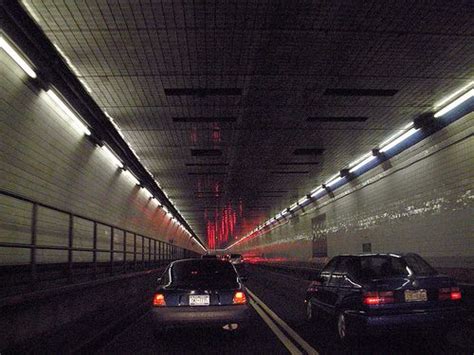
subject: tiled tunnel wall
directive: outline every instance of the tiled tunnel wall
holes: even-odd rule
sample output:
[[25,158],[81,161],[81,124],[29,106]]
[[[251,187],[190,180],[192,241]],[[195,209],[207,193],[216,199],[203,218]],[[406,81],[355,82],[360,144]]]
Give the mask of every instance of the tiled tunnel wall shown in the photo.
[[328,257],[344,253],[379,252],[415,252],[427,258],[431,263],[440,268],[457,268],[474,270],[474,142],[473,135],[474,113],[470,113],[407,150],[335,191],[333,197],[328,196],[308,207],[287,223],[263,235],[242,243],[239,247],[240,252],[269,259],[325,262]]
[[[200,252],[199,248],[190,244],[189,238],[165,214],[157,205],[156,201],[150,201],[145,193],[119,171],[103,152],[83,135],[74,130],[64,118],[64,114],[48,98],[44,91],[35,91],[26,84],[27,76],[4,52],[0,51],[1,76],[0,81],[0,172],[0,190],[6,191],[130,231]],[[0,242],[30,243],[31,225],[31,204],[0,194]],[[67,246],[68,215],[39,207],[38,242],[52,245]],[[81,219],[75,219],[75,246],[91,247],[91,223]],[[28,263],[29,250],[0,248],[0,264]],[[64,262],[67,255],[64,251],[42,250],[38,252],[38,262]],[[98,225],[98,247],[109,247],[111,229],[103,225]],[[74,261],[88,260],[85,252],[75,252]],[[124,232],[117,231],[117,238]],[[97,261],[102,261],[99,253]]]

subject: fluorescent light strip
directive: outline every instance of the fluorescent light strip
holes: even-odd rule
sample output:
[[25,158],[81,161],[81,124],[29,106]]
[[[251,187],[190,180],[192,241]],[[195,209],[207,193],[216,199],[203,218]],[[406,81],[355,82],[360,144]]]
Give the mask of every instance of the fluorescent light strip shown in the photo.
[[419,131],[415,128],[412,128],[388,144],[382,147],[381,146],[380,152],[386,152],[394,147],[403,141],[411,136],[416,132]]
[[473,86],[474,86],[474,81],[471,81],[470,83],[458,90],[452,94],[438,102],[434,105],[434,109],[436,109],[444,105],[449,102],[453,99],[457,97],[459,95]]
[[311,196],[312,198],[316,197],[319,193],[323,192],[325,190],[321,187],[318,187],[318,188],[314,190],[311,192]]
[[3,48],[6,53],[16,62],[18,66],[20,66],[27,75],[34,79],[37,78],[37,75],[33,69],[22,57],[5,39],[3,36],[0,36],[0,48]]
[[120,160],[115,154],[108,146],[104,145],[101,149],[114,164],[119,168],[123,168],[124,166],[122,162]]
[[340,174],[338,173],[334,175],[325,182],[325,185],[329,185],[328,186],[333,183],[333,180],[339,178],[340,178]]
[[149,191],[151,190],[145,189],[144,188],[145,191],[148,195],[151,200],[152,198],[153,200],[154,196],[152,192]]
[[444,115],[455,108],[474,96],[474,89],[472,89],[467,92],[449,104],[439,111],[434,114],[435,119]]
[[377,158],[370,153],[368,154],[370,155],[366,155],[367,157],[351,168],[350,168],[349,172],[351,173],[356,171],[374,160]]
[[370,153],[368,153],[360,157],[354,161],[350,163],[349,163],[348,167],[351,168],[352,168],[357,165],[361,162],[373,154]]
[[304,197],[299,200],[298,200],[297,204],[300,205],[301,205],[307,202],[309,200],[306,196]]
[[128,170],[126,170],[123,172],[125,175],[129,180],[130,181],[137,185],[140,185],[140,181]]
[[344,178],[340,177],[339,173],[337,177],[338,178],[336,178],[329,182],[325,184],[327,187],[331,187],[332,186],[343,179]]
[[393,134],[393,135],[386,139],[381,143],[377,146],[379,147],[383,147],[387,145],[391,142],[393,141],[402,135],[403,135],[406,130],[403,128],[399,130],[398,129],[397,133]]
[[298,205],[299,204],[295,203],[291,206],[290,207],[290,211],[294,211],[298,206]]
[[54,103],[56,103],[67,116],[72,119],[71,123],[74,128],[79,132],[89,136],[91,133],[89,129],[77,115],[67,106],[64,102],[53,90],[50,89],[46,91],[46,94],[51,98]]

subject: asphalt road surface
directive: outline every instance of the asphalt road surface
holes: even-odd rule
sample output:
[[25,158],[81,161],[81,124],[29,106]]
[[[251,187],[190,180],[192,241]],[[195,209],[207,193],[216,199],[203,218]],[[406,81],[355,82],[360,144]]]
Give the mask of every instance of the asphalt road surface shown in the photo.
[[387,334],[383,336],[363,338],[350,346],[344,346],[337,341],[334,325],[326,322],[308,324],[305,320],[305,313],[303,301],[305,291],[308,281],[284,274],[259,268],[258,266],[249,266],[250,277],[246,284],[250,292],[250,302],[252,306],[252,319],[250,327],[244,332],[239,334],[231,334],[219,329],[176,329],[161,333],[157,332],[148,313],[131,324],[114,337],[98,352],[104,354],[277,354],[348,354],[352,353],[369,354],[474,354],[474,330],[468,325],[458,326],[450,331],[445,338],[431,334],[415,334],[411,333]]

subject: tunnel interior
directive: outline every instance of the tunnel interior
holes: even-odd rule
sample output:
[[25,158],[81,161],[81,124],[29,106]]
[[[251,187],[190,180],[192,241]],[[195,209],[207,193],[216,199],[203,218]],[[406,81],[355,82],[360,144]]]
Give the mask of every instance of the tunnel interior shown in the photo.
[[[0,336],[0,350],[53,349],[120,352],[120,340],[130,330],[137,338],[147,324],[134,322],[147,311],[157,279],[170,262],[209,255],[241,254],[248,270],[253,308],[273,319],[297,347],[285,346],[289,353],[336,352],[345,350],[320,340],[310,344],[293,335],[304,312],[296,303],[285,309],[284,299],[294,293],[302,299],[309,282],[336,255],[418,253],[437,270],[460,284],[470,313],[463,340],[447,342],[444,351],[474,349],[466,329],[472,327],[474,268],[474,156],[473,151],[474,88],[473,5],[462,1],[419,3],[360,1],[259,2],[87,1],[3,0],[0,44],[1,74],[0,168],[0,305],[5,315],[0,325],[11,330]],[[266,326],[262,315],[253,339],[262,346],[259,353],[278,351]],[[358,352],[408,350],[395,344],[374,343]],[[174,335],[156,351],[181,353]],[[275,320],[265,304],[277,310],[289,330]],[[69,331],[81,333],[87,341],[72,341]],[[226,347],[235,340],[223,337],[215,348]],[[191,353],[206,350],[191,342]],[[242,351],[253,353],[248,340]],[[117,302],[106,302],[115,293]]]

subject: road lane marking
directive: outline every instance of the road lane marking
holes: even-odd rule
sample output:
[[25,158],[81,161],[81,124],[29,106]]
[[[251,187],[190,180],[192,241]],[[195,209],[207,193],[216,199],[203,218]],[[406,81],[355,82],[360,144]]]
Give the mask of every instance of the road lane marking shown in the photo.
[[257,305],[263,308],[271,318],[285,330],[293,339],[297,343],[309,354],[314,355],[318,355],[319,353],[297,333],[293,329],[289,327],[287,323],[285,322],[276,314],[262,301],[251,291],[247,287],[246,289],[251,297],[255,301]]
[[250,299],[249,303],[256,311],[263,320],[278,338],[288,350],[292,355],[303,355],[302,353],[292,342],[278,327],[262,309],[257,303]]

